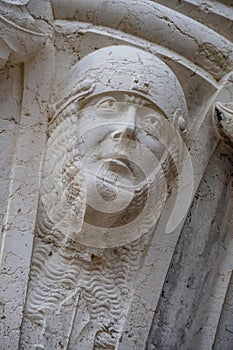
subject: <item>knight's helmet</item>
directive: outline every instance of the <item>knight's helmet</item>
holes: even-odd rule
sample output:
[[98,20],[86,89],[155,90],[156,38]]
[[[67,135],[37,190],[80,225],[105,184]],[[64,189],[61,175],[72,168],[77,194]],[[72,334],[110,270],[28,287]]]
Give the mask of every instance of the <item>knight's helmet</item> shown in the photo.
[[51,124],[57,125],[69,115],[69,106],[72,105],[72,109],[80,109],[80,101],[85,101],[104,93],[117,92],[124,92],[138,95],[148,100],[161,110],[164,114],[174,125],[176,122],[180,129],[184,129],[184,125],[187,121],[188,114],[183,90],[177,78],[170,68],[160,59],[154,55],[143,50],[132,46],[118,45],[120,46],[110,46],[99,49],[89,54],[80,60],[73,68],[70,75],[61,82],[51,116]]

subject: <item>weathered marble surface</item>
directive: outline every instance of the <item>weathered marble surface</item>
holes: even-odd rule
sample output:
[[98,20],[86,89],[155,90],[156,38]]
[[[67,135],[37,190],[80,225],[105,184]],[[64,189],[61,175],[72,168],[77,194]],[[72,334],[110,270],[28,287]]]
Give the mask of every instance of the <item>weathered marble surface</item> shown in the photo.
[[[73,0],[44,0],[43,5],[37,0],[0,0],[0,93],[1,197],[0,218],[2,224],[0,294],[0,349],[119,349],[124,350],[139,349],[229,349],[233,348],[232,289],[233,245],[232,213],[233,133],[233,55],[232,32],[233,8],[231,0],[213,1],[185,0],[181,1]],[[124,130],[116,128],[116,120],[128,124],[123,137],[129,140],[126,153],[144,169],[146,164],[153,164],[145,148],[141,155],[129,151],[132,138],[132,111],[137,115],[148,114],[165,122],[156,124],[157,136],[162,144],[169,145],[166,154],[178,155],[184,164],[183,168],[163,158],[163,147],[156,144],[156,164],[163,163],[163,181],[158,182],[159,195],[153,197],[148,207],[153,224],[137,236],[131,228],[125,231],[121,244],[116,234],[110,246],[103,244],[103,240],[92,236],[96,231],[86,229],[85,234],[77,239],[76,235],[84,220],[84,207],[76,198],[93,199],[96,206],[100,204],[91,193],[79,186],[82,181],[78,168],[72,167],[72,157],[77,155],[77,144],[83,129],[100,127],[99,123],[95,124],[95,114],[109,113],[114,116],[113,108],[117,108],[111,133],[117,140]],[[97,58],[87,65],[94,68],[92,76],[97,83],[100,95],[80,78],[87,73],[83,67],[75,71],[78,62],[84,62],[86,56],[100,49],[120,45],[127,48],[136,47],[152,56],[159,69],[152,80],[148,72],[153,65],[146,63],[144,72],[132,69],[133,61],[127,58],[128,72],[121,76],[120,64],[108,68],[106,54],[99,58],[105,70],[105,74],[96,68]],[[106,219],[92,211],[85,213],[88,224],[106,224]],[[108,211],[115,192],[100,186]],[[80,112],[87,119],[92,115],[92,125],[76,123]],[[139,195],[138,208],[130,211],[134,220],[145,203]],[[141,144],[148,144],[142,125],[137,124]],[[88,139],[98,141],[99,134],[93,132]],[[110,179],[117,166],[124,167],[118,160],[114,171],[106,171]],[[132,196],[128,193],[121,197],[125,204]],[[115,219],[122,226],[124,216]],[[153,79],[154,93],[148,89]],[[57,218],[62,214],[64,219],[57,223]],[[92,98],[84,100],[87,92]],[[148,133],[154,128],[150,124]]]

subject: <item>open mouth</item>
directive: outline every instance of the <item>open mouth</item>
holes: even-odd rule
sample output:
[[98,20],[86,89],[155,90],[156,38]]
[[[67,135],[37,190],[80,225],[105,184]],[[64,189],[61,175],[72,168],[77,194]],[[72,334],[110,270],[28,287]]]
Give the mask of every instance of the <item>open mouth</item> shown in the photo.
[[138,186],[141,188],[143,186],[147,183],[147,180],[144,173],[137,165],[126,158],[117,157],[117,158],[105,158],[99,172],[96,174],[98,179],[107,183],[114,186],[117,184],[119,186],[123,189],[131,191],[133,187]]
[[128,160],[124,158],[116,158],[112,159],[112,158],[110,159],[105,159],[104,162],[104,167],[110,171],[117,172],[118,174],[118,172],[122,175],[126,175],[130,173],[132,173],[132,169],[130,168],[130,164]]
[[110,158],[112,159],[105,159],[100,170],[97,175],[98,178],[111,186],[116,186],[116,184],[121,187],[127,189],[132,180],[133,175],[131,170],[128,165],[125,161],[127,160],[123,159],[114,159]]
[[94,162],[87,163],[84,168],[86,174],[89,174],[90,178],[94,178],[99,179],[96,181],[102,181],[107,184],[111,186],[119,186],[126,189],[128,188],[131,192],[131,187],[140,187],[144,186],[147,182],[146,176],[144,172],[137,163],[127,158],[127,156],[117,153],[119,154],[108,154],[104,156],[96,158]]

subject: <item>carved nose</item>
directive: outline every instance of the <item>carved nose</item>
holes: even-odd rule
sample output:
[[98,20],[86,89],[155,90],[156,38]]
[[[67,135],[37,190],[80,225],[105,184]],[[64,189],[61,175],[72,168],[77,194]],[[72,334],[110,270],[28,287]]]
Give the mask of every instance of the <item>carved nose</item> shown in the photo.
[[125,138],[131,140],[135,140],[136,122],[136,110],[135,106],[130,106],[126,112],[124,113],[123,118],[122,125],[120,122],[119,125],[118,124],[117,129],[111,134],[113,139],[121,139]]

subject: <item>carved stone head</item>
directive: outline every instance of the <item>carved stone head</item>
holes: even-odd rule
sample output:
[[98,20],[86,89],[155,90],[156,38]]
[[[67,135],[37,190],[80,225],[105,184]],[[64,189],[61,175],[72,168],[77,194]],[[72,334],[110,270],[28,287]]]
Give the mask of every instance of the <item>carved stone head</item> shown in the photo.
[[178,164],[181,156],[180,144],[176,132],[184,131],[187,112],[183,91],[175,75],[165,63],[153,55],[137,48],[126,46],[113,46],[98,50],[86,56],[74,67],[68,80],[62,83],[57,102],[54,106],[53,116],[50,125],[50,135],[45,156],[44,173],[41,192],[41,206],[46,217],[53,227],[54,232],[68,241],[72,240],[85,245],[102,248],[124,245],[141,237],[155,225],[161,213],[168,191],[169,169]]

